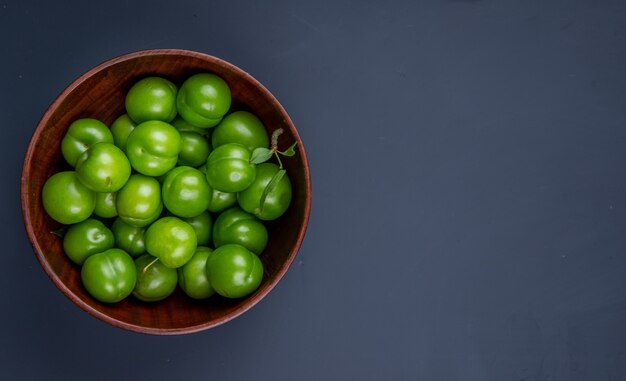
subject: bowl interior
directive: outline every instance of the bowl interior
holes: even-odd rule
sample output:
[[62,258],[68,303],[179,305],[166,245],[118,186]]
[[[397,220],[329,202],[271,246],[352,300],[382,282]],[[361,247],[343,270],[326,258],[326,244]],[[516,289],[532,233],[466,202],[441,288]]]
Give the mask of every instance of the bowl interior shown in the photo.
[[[176,334],[192,332],[212,327],[225,322],[246,311],[266,295],[282,277],[293,260],[302,241],[308,220],[310,204],[310,182],[308,166],[303,145],[290,118],[275,98],[251,76],[229,63],[201,53],[178,50],[154,50],[133,53],[107,61],[84,74],[71,84],[53,103],[41,119],[29,144],[23,167],[21,197],[25,227],[34,250],[42,266],[60,290],[79,306],[94,316],[116,326],[138,332],[156,334]],[[199,72],[211,72],[220,76],[230,85],[233,101],[231,111],[241,109],[251,111],[259,117],[270,134],[277,128],[285,129],[279,140],[279,147],[285,147],[298,140],[297,155],[282,161],[292,182],[293,192],[292,204],[283,216],[267,225],[270,238],[266,249],[260,257],[264,265],[264,279],[258,290],[247,298],[232,300],[216,296],[200,301],[189,298],[177,288],[173,295],[160,302],[148,303],[139,301],[132,296],[119,303],[110,305],[98,302],[85,291],[80,280],[80,267],[72,263],[63,253],[61,238],[52,233],[62,226],[47,216],[42,206],[41,191],[46,180],[57,171],[70,169],[61,155],[60,146],[61,140],[70,124],[78,118],[96,118],[109,125],[124,112],[124,96],[135,81],[148,76],[163,76],[179,86],[186,77]]]

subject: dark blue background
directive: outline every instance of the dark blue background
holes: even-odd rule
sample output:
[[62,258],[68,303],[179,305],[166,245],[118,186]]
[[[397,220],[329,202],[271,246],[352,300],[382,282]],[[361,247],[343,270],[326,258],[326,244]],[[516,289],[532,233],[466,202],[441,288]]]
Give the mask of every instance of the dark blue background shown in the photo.
[[[626,380],[626,2],[622,0],[344,1],[181,1],[127,1],[79,2],[0,1],[0,84],[2,207],[0,378],[32,380],[136,379],[289,380]],[[221,327],[191,335],[174,337],[145,336],[113,328],[83,312],[58,291],[39,266],[24,233],[19,202],[19,181],[23,154],[37,122],[57,94],[81,73],[111,57],[147,48],[181,48],[201,51],[230,61],[256,77],[283,103],[299,130],[309,156],[313,183],[313,207],[306,239],[290,271],[270,295],[248,313]]]

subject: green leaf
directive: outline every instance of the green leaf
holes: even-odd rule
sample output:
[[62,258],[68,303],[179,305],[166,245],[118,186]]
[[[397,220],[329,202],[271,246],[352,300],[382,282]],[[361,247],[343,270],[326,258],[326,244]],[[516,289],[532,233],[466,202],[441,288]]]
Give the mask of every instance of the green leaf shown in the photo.
[[297,141],[296,141],[286,150],[283,152],[279,152],[284,156],[290,157],[295,155],[295,148],[297,144]]
[[264,207],[265,201],[268,195],[275,189],[277,185],[285,175],[286,171],[282,169],[281,169],[274,175],[268,184],[265,188],[261,196],[260,203],[260,210],[262,211]]
[[269,148],[259,147],[253,150],[250,160],[250,163],[255,164],[259,164],[264,162],[268,160],[272,157],[273,151],[272,152]]

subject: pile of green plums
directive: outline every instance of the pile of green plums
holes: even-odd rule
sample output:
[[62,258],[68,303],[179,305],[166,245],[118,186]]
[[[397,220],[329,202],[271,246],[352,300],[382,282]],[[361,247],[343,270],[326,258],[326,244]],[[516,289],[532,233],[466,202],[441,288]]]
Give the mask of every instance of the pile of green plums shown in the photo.
[[159,301],[169,296],[178,285],[190,298],[203,299],[216,294],[229,298],[241,298],[254,292],[262,281],[264,270],[260,259],[269,239],[264,221],[277,219],[286,211],[291,201],[291,182],[278,164],[251,160],[253,152],[260,147],[269,153],[270,139],[260,119],[251,112],[231,109],[231,92],[227,83],[220,77],[210,73],[198,73],[188,78],[178,87],[168,79],[155,76],[143,78],[132,85],[125,97],[125,112],[109,126],[94,118],[81,118],[70,124],[60,147],[68,168],[47,178],[42,191],[43,207],[51,218],[66,226],[61,233],[64,251],[68,258],[81,267],[81,279],[87,292],[101,302],[116,303],[131,295],[143,301]]

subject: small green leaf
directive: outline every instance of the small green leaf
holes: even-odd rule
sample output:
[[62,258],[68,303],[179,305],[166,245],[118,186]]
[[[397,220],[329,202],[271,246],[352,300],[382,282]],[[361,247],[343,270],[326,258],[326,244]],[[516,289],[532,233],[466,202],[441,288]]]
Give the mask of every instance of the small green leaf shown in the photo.
[[256,147],[252,153],[250,160],[250,163],[255,164],[259,164],[264,162],[270,159],[273,153],[270,149],[262,147],[258,147],[257,149]]
[[260,201],[260,207],[261,211],[263,210],[265,202],[267,197],[276,187],[278,183],[279,183],[286,173],[286,171],[282,169],[281,169],[274,175],[268,184],[263,191]]
[[295,155],[295,148],[297,144],[297,141],[296,141],[286,150],[283,152],[279,152],[284,156],[290,157]]

